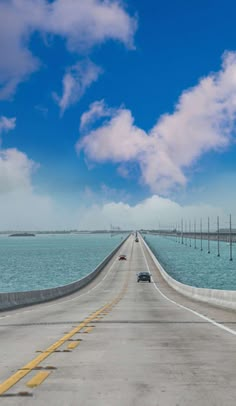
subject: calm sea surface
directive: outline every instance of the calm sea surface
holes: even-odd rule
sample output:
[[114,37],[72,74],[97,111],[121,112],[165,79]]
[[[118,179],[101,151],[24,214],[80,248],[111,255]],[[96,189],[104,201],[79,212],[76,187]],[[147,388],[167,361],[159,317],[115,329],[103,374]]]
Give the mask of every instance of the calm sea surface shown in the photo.
[[93,271],[96,267],[121,241],[121,235],[113,236],[109,234],[67,234],[63,235],[37,235],[34,237],[16,237],[0,236],[0,292],[27,291],[27,290],[44,289],[67,284],[80,279]]
[[230,248],[228,244],[224,242],[220,242],[220,257],[217,257],[217,242],[213,241],[210,242],[210,254],[208,254],[207,240],[203,241],[203,251],[200,250],[200,241],[196,240],[197,249],[194,248],[194,241],[191,242],[192,247],[189,246],[189,239],[187,242],[187,246],[177,243],[174,237],[165,237],[153,235],[145,235],[144,237],[165,270],[175,279],[183,283],[197,287],[231,290],[236,290],[236,247],[234,243],[233,248],[233,261],[229,261],[230,255],[229,250]]

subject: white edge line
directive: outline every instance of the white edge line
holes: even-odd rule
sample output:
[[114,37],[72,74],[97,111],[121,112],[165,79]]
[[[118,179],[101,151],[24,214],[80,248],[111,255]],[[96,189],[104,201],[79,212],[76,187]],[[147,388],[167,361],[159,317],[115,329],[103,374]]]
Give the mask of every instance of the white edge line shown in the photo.
[[[234,335],[236,335],[236,331],[221,324],[220,324],[213,320],[196,311],[189,308],[180,304],[169,298],[161,291],[153,280],[152,278],[152,281],[156,289],[161,295],[163,297],[170,302],[181,308],[186,310],[197,316],[215,326]],[[142,242],[141,244],[141,248],[145,261],[148,270],[150,273],[150,269],[147,261],[146,256],[143,249]]]
[[[43,304],[44,304],[44,306],[40,308],[39,307],[26,310],[24,310],[10,314],[4,315],[0,317],[0,320],[15,316],[16,315],[20,315],[28,312],[37,311],[41,311],[43,307],[44,308],[46,307],[47,308],[55,306],[60,305],[63,303],[67,303],[72,301],[77,300],[90,293],[101,285],[110,273],[113,267],[116,263],[116,259],[115,258],[113,262],[110,266],[107,272],[98,284],[86,292],[73,298],[65,300],[63,300],[63,298],[58,298],[59,300],[62,299],[60,302],[50,304],[46,305],[46,302],[38,303],[38,305]],[[120,252],[120,249],[123,248],[123,244],[118,251],[114,256],[113,258],[117,256]],[[76,294],[76,292],[75,292],[71,294]],[[33,303],[32,306],[34,306]],[[127,243],[128,239],[126,242]]]

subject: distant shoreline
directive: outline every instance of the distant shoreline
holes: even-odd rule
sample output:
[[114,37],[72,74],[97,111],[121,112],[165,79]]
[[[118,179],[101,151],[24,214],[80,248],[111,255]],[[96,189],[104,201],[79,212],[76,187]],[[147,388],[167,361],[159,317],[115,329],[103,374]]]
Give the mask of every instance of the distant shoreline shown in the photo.
[[28,231],[23,231],[7,230],[5,231],[0,231],[0,235],[19,236],[26,236],[30,234],[33,234],[34,236],[38,235],[53,234],[57,235],[72,234],[110,234],[114,235],[119,234],[126,234],[132,232],[128,230],[122,230],[116,231],[112,230],[57,230],[51,231],[53,230],[35,231],[36,230]]
[[35,237],[35,234],[31,233],[30,233],[24,232],[26,233],[14,233],[9,235],[9,237]]

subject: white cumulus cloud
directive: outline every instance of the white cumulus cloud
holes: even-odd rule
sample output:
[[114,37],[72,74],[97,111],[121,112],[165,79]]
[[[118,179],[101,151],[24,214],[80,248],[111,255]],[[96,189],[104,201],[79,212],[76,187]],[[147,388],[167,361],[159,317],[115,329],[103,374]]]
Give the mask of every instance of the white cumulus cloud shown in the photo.
[[11,118],[5,117],[6,116],[1,116],[0,119],[0,136],[2,132],[7,132],[14,129],[16,125],[16,119],[15,117]]
[[90,47],[103,42],[109,39],[117,40],[124,43],[129,48],[133,48],[133,37],[137,27],[137,23],[136,19],[130,17],[122,6],[122,2],[118,0],[108,0],[104,1],[100,0],[55,0],[50,6],[45,29],[57,35],[63,36],[67,41],[67,45],[70,50],[75,51]]
[[93,82],[97,80],[98,76],[102,73],[102,69],[100,68],[90,61],[82,61],[68,69],[63,79],[63,93],[60,99],[56,94],[54,96],[60,108],[62,114],[70,106],[78,101],[82,96],[86,90]]
[[29,44],[33,33],[38,32],[45,35],[59,36],[65,40],[65,44],[69,52],[78,53],[87,53],[90,48],[109,39],[120,41],[128,48],[133,48],[133,39],[137,24],[135,18],[130,17],[123,7],[121,2],[117,0],[109,0],[105,1],[99,0],[56,0],[52,1],[46,0],[9,0],[0,2],[0,99],[6,99],[13,96],[19,83],[26,80],[32,73],[39,69],[40,63],[36,55],[33,54]]
[[33,172],[38,166],[35,162],[29,159],[26,154],[16,149],[4,149],[0,151],[0,195],[17,190],[31,190],[31,177]]
[[[187,182],[186,169],[190,168],[203,154],[209,151],[221,151],[228,147],[234,137],[236,112],[236,52],[224,53],[222,67],[219,72],[211,74],[200,80],[198,84],[182,93],[176,106],[173,114],[166,114],[162,116],[148,133],[134,125],[134,118],[129,110],[121,108],[112,113],[111,118],[98,128],[87,133],[77,144],[77,151],[83,150],[89,159],[95,162],[102,162],[109,161],[123,164],[135,161],[140,166],[143,182],[150,187],[153,192],[164,193],[177,186],[185,186]],[[91,118],[92,106],[90,111],[85,114]]]
[[99,119],[105,117],[109,117],[113,114],[113,110],[107,107],[105,104],[104,100],[99,100],[101,101],[96,101],[89,106],[89,110],[86,112],[82,114],[80,121],[80,130],[82,131],[86,129]]
[[36,192],[33,183],[33,174],[39,165],[32,160],[24,153],[16,149],[2,149],[0,152],[0,203],[1,221],[0,230],[22,230],[31,229],[35,230],[64,228],[70,226],[72,221],[71,213],[62,208],[58,209],[57,205],[51,197],[44,194],[40,194]]

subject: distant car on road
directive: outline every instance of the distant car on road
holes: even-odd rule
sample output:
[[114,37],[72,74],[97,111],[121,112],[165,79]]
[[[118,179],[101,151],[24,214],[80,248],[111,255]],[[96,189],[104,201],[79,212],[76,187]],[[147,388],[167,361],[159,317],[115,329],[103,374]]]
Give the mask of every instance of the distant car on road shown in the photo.
[[119,256],[119,260],[127,260],[127,259],[126,255],[123,254]]
[[150,284],[151,280],[151,274],[148,272],[139,272],[137,275],[137,282],[144,281],[149,282]]
[[136,236],[135,241],[135,242],[139,242],[139,240]]

